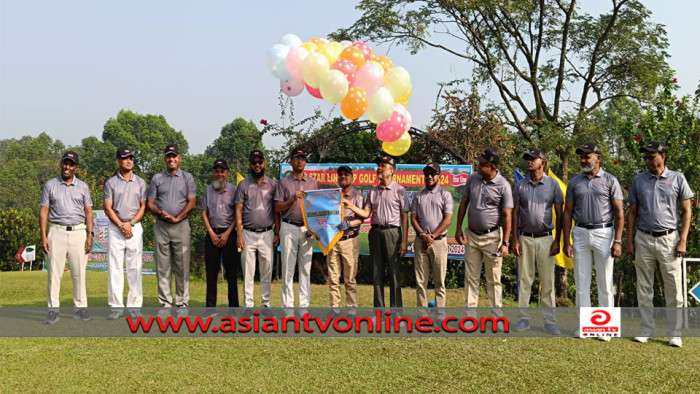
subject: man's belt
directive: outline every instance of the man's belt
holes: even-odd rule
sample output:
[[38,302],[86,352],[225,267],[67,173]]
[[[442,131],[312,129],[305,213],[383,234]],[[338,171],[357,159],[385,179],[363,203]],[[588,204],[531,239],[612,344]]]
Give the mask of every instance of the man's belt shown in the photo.
[[548,231],[542,232],[536,232],[532,233],[528,232],[521,232],[521,235],[524,236],[536,238],[539,238],[552,235],[552,230]]
[[354,234],[350,235],[345,235],[342,237],[341,237],[339,241],[342,241],[354,238],[358,236],[359,234],[359,232],[355,232]]
[[638,230],[646,234],[650,235],[654,237],[659,237],[671,234],[676,230],[674,229],[670,229],[658,232],[651,232],[639,229],[641,230]]
[[249,227],[243,227],[244,230],[256,233],[263,233],[272,230],[273,226],[274,225],[270,225],[269,227],[256,229]]
[[282,219],[282,222],[290,224],[295,226],[300,227],[304,226],[304,223],[286,219]]
[[434,238],[434,241],[440,240],[444,238],[445,238],[446,234],[443,234]]
[[60,225],[51,223],[51,226],[54,227],[69,231],[85,230],[87,228],[85,224],[80,224],[68,226]]
[[493,227],[483,231],[477,231],[470,229],[469,230],[473,233],[477,235],[483,235],[488,234],[499,229],[500,227],[501,226],[497,225]]
[[212,227],[213,232],[218,235],[223,233],[227,231],[229,229],[227,228],[214,228]]
[[385,230],[390,229],[400,228],[400,226],[388,225],[384,225],[372,224],[371,227],[373,229]]
[[576,223],[576,227],[581,227],[587,229],[595,229],[608,228],[613,226],[612,222],[608,223],[592,224],[584,224]]

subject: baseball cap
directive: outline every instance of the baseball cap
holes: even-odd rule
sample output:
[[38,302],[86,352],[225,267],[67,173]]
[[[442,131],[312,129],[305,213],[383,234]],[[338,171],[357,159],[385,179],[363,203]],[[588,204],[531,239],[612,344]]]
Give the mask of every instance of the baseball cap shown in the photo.
[[441,169],[439,164],[434,162],[431,162],[424,167],[423,170],[424,173],[428,171],[428,170],[432,170],[438,174],[442,173],[441,172]]
[[353,170],[348,166],[344,166],[346,165],[338,167],[337,172],[339,175],[341,172],[345,172],[352,175],[353,174]]
[[135,158],[133,152],[129,149],[125,147],[122,147],[117,150],[116,157],[118,159],[123,159],[129,157]]
[[545,153],[541,150],[537,148],[533,148],[523,153],[522,158],[527,160],[531,158],[534,159],[538,158],[543,160],[547,160]]
[[212,168],[221,167],[226,170],[229,170],[229,166],[227,162],[223,159],[216,159]]
[[263,152],[259,150],[254,150],[250,152],[249,157],[249,161],[254,161],[252,160],[256,157],[259,157],[264,160],[265,160]]
[[383,163],[381,162],[386,163],[390,165],[394,168],[396,168],[396,165],[395,160],[393,157],[386,155],[384,156],[378,157],[375,161],[376,164]]
[[171,143],[173,144],[169,144],[166,146],[164,154],[167,156],[168,155],[180,155],[179,148],[177,144]]
[[575,152],[578,156],[579,155],[583,153],[591,153],[602,154],[602,152],[600,148],[596,143],[592,142],[588,142],[579,148],[577,148]]
[[73,151],[66,151],[63,155],[61,161],[61,163],[66,160],[70,160],[71,161],[77,165],[79,164],[79,157],[77,153]]
[[494,165],[498,165],[500,160],[500,156],[496,150],[492,148],[489,148],[484,150],[482,154],[478,156],[476,156],[476,158],[479,162],[486,163],[490,163]]
[[667,153],[667,147],[663,144],[660,142],[656,141],[652,141],[647,144],[639,149],[640,153],[650,152]]
[[302,148],[296,148],[294,149],[293,149],[290,155],[291,158],[293,158],[301,156],[301,157],[306,158],[307,156],[305,152]]

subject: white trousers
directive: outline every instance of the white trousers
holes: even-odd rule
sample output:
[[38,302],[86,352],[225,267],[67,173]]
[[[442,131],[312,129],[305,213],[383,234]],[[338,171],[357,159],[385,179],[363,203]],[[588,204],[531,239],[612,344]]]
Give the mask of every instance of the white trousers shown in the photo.
[[310,298],[310,274],[313,250],[313,237],[307,237],[305,233],[305,227],[300,227],[282,222],[280,234],[282,273],[282,307],[289,308],[294,307],[294,298],[293,279],[297,263],[299,267],[299,307],[304,308],[309,306]]
[[261,305],[270,307],[272,263],[274,235],[272,230],[262,233],[257,233],[243,229],[242,233],[245,245],[245,249],[241,251],[241,262],[244,281],[244,306],[249,308],[254,306],[254,282],[256,259],[256,253],[259,265],[260,277],[261,299]]
[[614,260],[611,256],[611,248],[614,237],[614,228],[588,229],[576,226],[573,230],[573,260],[576,291],[576,307],[591,307],[590,291],[593,265],[595,265],[599,304],[600,307],[614,307],[613,280],[613,266]]
[[133,307],[137,308],[142,306],[143,297],[142,286],[142,274],[143,230],[141,222],[132,227],[132,237],[128,239],[123,235],[119,229],[114,223],[110,222],[108,229],[108,301],[109,307],[118,308],[123,308],[124,274],[124,263],[126,266],[126,274],[129,287],[129,291],[127,297],[127,307]]
[[84,308],[88,306],[85,281],[86,271],[88,256],[85,252],[86,230],[67,231],[65,227],[55,226],[51,226],[47,235],[50,247],[48,258],[48,274],[47,299],[49,308],[56,309],[60,307],[60,289],[62,276],[65,268],[65,262],[68,261],[73,284],[73,300],[75,308]]

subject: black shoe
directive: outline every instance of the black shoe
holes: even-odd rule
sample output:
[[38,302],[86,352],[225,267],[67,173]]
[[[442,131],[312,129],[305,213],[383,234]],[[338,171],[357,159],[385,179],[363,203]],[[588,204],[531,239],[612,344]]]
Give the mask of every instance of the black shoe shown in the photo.
[[43,324],[48,324],[52,325],[56,323],[60,320],[58,312],[50,311],[49,310],[47,317],[43,322]]
[[209,318],[218,316],[218,313],[216,309],[212,308],[208,308],[202,316],[202,318]]
[[76,311],[74,315],[74,319],[76,320],[85,321],[89,321],[93,319],[94,318],[90,315],[89,315],[86,309],[81,309],[77,311]]

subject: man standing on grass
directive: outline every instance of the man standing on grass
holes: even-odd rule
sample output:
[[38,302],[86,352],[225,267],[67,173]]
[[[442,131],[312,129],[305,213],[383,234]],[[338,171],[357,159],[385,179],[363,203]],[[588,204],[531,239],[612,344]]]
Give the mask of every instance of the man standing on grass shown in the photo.
[[273,198],[277,183],[265,175],[266,162],[262,151],[254,149],[249,156],[250,175],[239,183],[235,198],[235,213],[238,248],[242,250],[241,261],[244,280],[244,306],[251,309],[254,305],[254,283],[256,256],[259,265],[261,296],[261,306],[270,307],[272,265],[274,250],[279,244],[280,215],[274,211]]
[[[467,308],[476,308],[478,304],[479,291],[482,261],[486,278],[488,299],[494,314],[501,315],[501,311],[496,308],[502,308],[502,295],[501,272],[503,259],[509,254],[509,241],[512,223],[511,216],[513,207],[512,192],[510,185],[497,169],[500,159],[498,152],[494,149],[489,148],[476,158],[478,162],[478,172],[469,177],[462,193],[463,195],[458,212],[457,225],[455,237],[458,243],[463,244],[468,241],[465,250],[465,282],[466,304]],[[462,224],[468,205],[468,225],[466,237],[462,232]]]
[[414,195],[411,207],[411,223],[417,235],[414,244],[414,262],[417,287],[417,307],[424,308],[428,306],[427,295],[428,282],[432,273],[435,290],[436,307],[445,308],[445,283],[448,252],[447,231],[452,221],[454,204],[452,195],[439,186],[441,169],[438,163],[430,163],[423,168],[425,187],[421,192]]
[[[614,307],[613,286],[613,268],[614,258],[620,257],[622,252],[622,235],[624,226],[623,195],[617,178],[601,169],[600,164],[602,151],[596,143],[589,142],[576,150],[576,154],[580,156],[581,174],[571,179],[567,187],[563,226],[564,252],[567,257],[573,257],[574,275],[576,286],[576,307],[591,307],[590,289],[593,265],[595,264],[599,303],[600,307]],[[611,337],[600,337],[604,341],[609,341]],[[572,232],[572,217],[576,224]],[[570,240],[573,234],[573,246]]]
[[327,256],[327,260],[329,275],[330,307],[334,308],[339,307],[341,298],[340,283],[341,272],[344,279],[346,294],[346,300],[345,307],[355,309],[358,305],[355,276],[357,272],[360,247],[359,232],[364,216],[364,212],[361,208],[363,200],[362,194],[353,187],[353,170],[348,166],[341,166],[337,169],[338,183],[341,188],[342,202],[344,210],[343,221],[337,228],[343,231],[343,235],[330,251]]
[[207,285],[206,298],[207,316],[216,316],[215,310],[217,302],[217,282],[222,260],[226,276],[226,280],[228,284],[228,307],[239,307],[237,283],[237,274],[240,264],[240,253],[237,246],[236,232],[234,232],[235,218],[235,204],[236,186],[228,182],[229,168],[228,163],[223,159],[216,159],[213,165],[214,182],[205,189],[202,200],[202,219],[207,232],[205,239],[205,260]]
[[373,304],[375,308],[385,308],[384,292],[385,271],[388,266],[390,293],[390,307],[403,307],[401,288],[400,260],[407,252],[409,202],[405,188],[394,181],[393,177],[396,167],[395,158],[388,156],[376,158],[378,185],[371,189],[364,203],[364,216],[371,217],[371,229],[369,235],[369,244],[373,270],[374,300]]
[[[146,182],[140,177],[133,173],[134,155],[130,149],[123,147],[117,150],[116,162],[118,167],[118,172],[104,183],[104,211],[110,221],[108,231],[108,304],[114,310],[109,314],[108,319],[113,320],[118,319],[123,314],[124,266],[125,262],[129,291],[127,297],[127,308],[141,308],[143,299],[142,282],[142,275],[143,229],[140,223],[145,213],[147,191]],[[131,310],[136,315],[139,311]]]
[[180,308],[189,308],[189,280],[190,258],[190,227],[188,217],[196,205],[196,186],[194,178],[191,174],[180,169],[181,157],[177,144],[168,144],[165,149],[165,162],[167,167],[165,171],[155,174],[152,179],[149,187],[147,204],[148,208],[157,219],[153,227],[154,241],[154,254],[158,284],[158,298],[161,306],[168,308],[173,305],[171,286],[172,275],[174,270],[176,286],[175,305]]
[[[76,309],[74,320],[88,321],[93,318],[87,312],[88,302],[86,292],[85,278],[88,255],[92,248],[94,234],[93,230],[92,201],[88,185],[74,176],[79,163],[78,153],[68,150],[62,157],[60,164],[61,171],[60,175],[47,181],[42,188],[40,206],[40,225],[42,246],[48,260],[48,279],[47,294],[49,313],[43,324],[54,324],[59,321],[60,291],[61,279],[64,271],[66,259],[68,260],[73,286],[73,301]],[[50,228],[47,235],[48,224]]]
[[[649,171],[635,176],[628,197],[629,205],[627,230],[627,253],[635,258],[637,279],[637,296],[642,318],[640,335],[634,338],[636,342],[645,343],[654,335],[653,301],[655,268],[658,260],[664,286],[664,292],[667,310],[669,345],[675,347],[682,347],[682,340],[680,336],[682,319],[679,310],[668,309],[683,307],[681,260],[687,251],[687,238],[691,221],[691,200],[694,196],[683,174],[666,168],[667,148],[663,143],[653,141],[640,148],[640,152],[644,154],[644,160]],[[682,219],[680,231],[678,231],[678,207],[680,203],[682,211]],[[636,236],[634,229],[637,224]]]
[[[557,327],[554,310],[556,306],[555,297],[555,256],[559,254],[562,226],[563,196],[558,181],[544,174],[546,163],[546,155],[540,149],[534,148],[524,153],[523,157],[527,162],[528,177],[523,179],[514,186],[513,195],[514,203],[512,233],[514,254],[518,257],[519,288],[518,301],[520,316],[514,330],[520,332],[530,329],[530,317],[527,309],[529,305],[532,286],[536,267],[539,274],[542,290],[541,303],[543,308],[544,328],[547,333],[560,336],[561,332]],[[553,208],[556,215],[556,227],[553,221]],[[555,230],[555,236],[552,242],[552,230]],[[517,236],[520,229],[520,237]]]
[[277,185],[275,196],[275,211],[281,214],[282,223],[280,233],[282,269],[282,308],[294,308],[294,295],[293,282],[295,270],[298,264],[299,272],[299,308],[308,308],[310,301],[310,277],[313,249],[313,237],[304,224],[301,208],[302,200],[306,195],[303,190],[318,190],[317,181],[304,173],[307,160],[307,156],[304,150],[299,147],[291,151],[291,164],[293,172],[282,178]]

